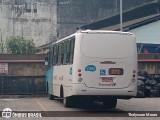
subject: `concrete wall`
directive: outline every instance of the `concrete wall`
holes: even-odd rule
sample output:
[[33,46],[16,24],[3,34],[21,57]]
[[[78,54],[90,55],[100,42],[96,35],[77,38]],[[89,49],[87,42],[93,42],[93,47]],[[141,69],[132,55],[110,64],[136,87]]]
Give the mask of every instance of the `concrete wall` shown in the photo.
[[0,54],[0,60],[44,60],[45,58],[45,54],[37,54],[27,55],[13,54]]
[[45,76],[45,67],[44,63],[9,63],[8,66],[9,66],[8,73],[9,71],[9,76]]
[[3,74],[5,73],[0,74],[0,94],[35,94],[46,93],[46,89],[45,72],[46,70],[44,60],[45,60],[45,56],[44,54],[36,55],[1,55],[0,53],[0,63],[8,63],[8,74]]
[[[4,63],[8,63],[8,75],[6,76],[29,76],[27,77],[32,76],[43,76],[44,78],[45,74],[45,70],[46,70],[44,62],[45,58],[45,54],[29,55],[15,55],[11,54],[10,56],[10,54],[6,55],[3,54],[2,56],[0,53],[0,63],[2,59],[3,60],[7,62]],[[30,61],[28,60],[35,60],[35,61],[35,62]],[[19,62],[15,61],[17,60],[21,60]],[[40,62],[38,62],[39,60],[43,60]],[[26,62],[22,61],[25,60],[26,60]],[[38,61],[36,63],[36,60]]]
[[0,30],[2,33],[3,38],[5,41],[7,37],[15,35],[22,35],[26,37],[32,38],[36,44],[36,46],[39,46],[45,44],[54,39],[56,39],[57,33],[57,27],[56,29],[57,21],[57,4],[56,0],[0,0],[0,24],[1,22]]

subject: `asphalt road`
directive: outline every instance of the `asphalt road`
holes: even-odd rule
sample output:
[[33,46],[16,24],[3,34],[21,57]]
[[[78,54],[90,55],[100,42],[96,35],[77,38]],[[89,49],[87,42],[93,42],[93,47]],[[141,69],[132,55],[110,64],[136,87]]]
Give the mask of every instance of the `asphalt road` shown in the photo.
[[[1,98],[0,101],[0,111],[3,111],[4,108],[11,108],[13,112],[14,111],[23,111],[21,112],[28,111],[58,111],[58,115],[57,112],[46,112],[45,115],[55,115],[56,117],[36,118],[22,118],[25,119],[50,119],[48,120],[55,119],[53,120],[58,119],[66,120],[64,119],[88,120],[92,119],[94,120],[123,119],[135,119],[135,117],[127,117],[123,118],[119,117],[111,117],[117,115],[117,112],[125,112],[127,113],[129,111],[160,111],[160,98],[133,98],[129,100],[118,100],[118,103],[116,109],[104,109],[102,105],[102,103],[96,102],[92,104],[88,105],[79,105],[78,102],[75,108],[65,108],[63,105],[62,100],[59,99],[55,100],[49,100],[48,97],[35,97],[33,98]],[[141,117],[136,119],[144,119],[148,120],[155,119],[160,119],[157,117],[151,117],[153,118],[147,117]],[[23,119],[21,118],[8,118],[11,119],[15,120],[18,119]],[[116,114],[110,114],[110,111],[116,112]],[[5,120],[7,118],[0,118]]]

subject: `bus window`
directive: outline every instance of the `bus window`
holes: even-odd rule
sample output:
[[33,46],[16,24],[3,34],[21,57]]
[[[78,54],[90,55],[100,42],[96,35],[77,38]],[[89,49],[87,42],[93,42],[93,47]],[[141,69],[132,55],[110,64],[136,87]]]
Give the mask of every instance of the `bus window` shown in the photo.
[[49,59],[49,67],[51,67],[53,60],[53,54],[52,56],[53,52],[52,48],[50,48],[49,52],[50,50],[49,54],[50,58]]
[[56,48],[55,50],[56,46],[53,46],[53,50],[52,55],[53,56],[52,59],[52,64],[54,67],[55,63],[55,54]]
[[63,50],[64,52],[63,47],[63,43],[61,43],[57,46],[59,46],[58,49],[58,65],[61,65],[63,62]]
[[72,65],[73,61],[74,51],[75,39],[76,38],[72,38],[70,42],[70,62]]
[[67,51],[66,55],[67,53],[66,60],[67,65],[69,63],[70,53],[70,41],[68,40],[66,44],[67,44],[67,48],[66,53]]
[[49,52],[47,52],[45,59],[45,65],[47,68],[48,64],[49,56]]
[[51,51],[49,49],[49,53],[48,51],[46,59],[48,64],[47,64],[46,68],[49,69],[50,69],[51,65],[52,56],[51,55]]
[[63,58],[64,56],[63,61],[64,66],[67,62],[67,45],[68,41],[65,41],[64,43],[63,50],[64,54]]
[[64,54],[64,43],[61,43],[61,54],[60,52],[61,56],[61,64],[63,64]]
[[59,64],[58,63],[58,53],[59,45],[56,45],[55,48],[55,55],[54,53],[55,57],[55,65]]
[[61,63],[61,44],[58,44],[58,65],[62,64]]
[[53,61],[53,48],[50,48],[50,65],[52,65]]
[[49,55],[48,60],[48,66],[50,66],[50,56],[51,58],[50,54],[50,50],[48,54]]

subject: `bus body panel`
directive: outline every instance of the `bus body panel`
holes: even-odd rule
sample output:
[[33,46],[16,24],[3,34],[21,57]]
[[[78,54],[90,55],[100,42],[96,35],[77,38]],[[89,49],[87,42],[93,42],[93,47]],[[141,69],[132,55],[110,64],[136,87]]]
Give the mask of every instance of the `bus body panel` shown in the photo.
[[[117,63],[115,64],[100,64],[101,61],[107,61],[107,58],[106,60],[95,60],[97,62],[90,62],[88,63],[84,61],[91,61],[95,59],[87,59],[87,58],[83,61],[82,59],[83,64],[82,67],[83,68],[82,73],[82,77],[87,87],[100,88],[124,88],[128,86],[131,82],[133,74],[133,71],[136,70],[134,66],[133,65],[125,61],[133,61],[130,59],[125,59],[120,61],[111,59],[113,62]],[[123,69],[123,75],[109,75],[109,69],[111,69],[114,68]],[[89,66],[95,66],[96,71],[88,71],[85,69]],[[111,61],[111,60],[108,60],[109,61]]]
[[125,88],[121,89],[108,89],[104,88],[106,89],[102,89],[92,88],[93,87],[89,88],[84,84],[73,84],[73,90],[74,88],[73,93],[73,95],[79,96],[77,95],[83,95],[88,96],[86,95],[91,96],[114,96],[118,97],[125,96],[129,96],[131,97],[136,96],[137,92],[137,86],[136,88],[134,84],[131,84]]
[[69,96],[73,95],[72,94],[72,65],[68,65],[62,66],[63,65],[59,66],[54,66],[54,71],[53,75],[54,81],[53,85],[54,91],[54,95],[61,97],[60,96],[60,90],[62,85],[63,87],[64,97]]
[[[100,34],[102,33],[92,34],[84,33],[77,36],[77,44],[75,44],[76,49],[75,52],[76,53],[74,59],[75,64],[74,68],[75,70],[73,76],[73,95],[78,95],[82,94],[91,95],[89,94],[96,95],[120,95],[124,95],[135,96],[137,91],[136,92],[137,87],[136,82],[137,76],[136,73],[134,78],[135,80],[134,84],[133,82],[132,84],[133,75],[133,71],[137,71],[137,58],[136,47],[135,38],[133,35],[113,34]],[[123,70],[123,74],[121,75],[109,75],[109,69],[112,68],[119,68]],[[79,77],[78,76],[78,69],[81,69],[81,74],[82,82],[78,81]],[[98,44],[100,39],[104,39],[100,45]],[[83,89],[80,88],[76,85],[83,86]],[[97,49],[103,49],[102,53]],[[107,49],[106,47],[105,49],[105,43],[109,45],[106,45]],[[99,53],[96,53],[96,49],[97,51]],[[94,48],[89,48],[89,47],[93,47]],[[84,93],[81,91],[85,91]],[[114,38],[114,43],[113,41]],[[84,43],[82,42],[85,41]],[[109,42],[112,41],[111,43]],[[125,45],[126,47],[123,46]],[[108,50],[107,52],[105,51]],[[95,52],[90,52],[93,51]],[[77,91],[80,90],[79,92]],[[94,92],[91,91],[93,90]]]

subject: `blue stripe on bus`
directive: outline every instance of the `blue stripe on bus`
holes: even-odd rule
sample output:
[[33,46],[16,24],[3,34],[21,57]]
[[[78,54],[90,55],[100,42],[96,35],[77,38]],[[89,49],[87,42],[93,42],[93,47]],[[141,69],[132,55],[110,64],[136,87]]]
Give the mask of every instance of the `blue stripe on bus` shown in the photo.
[[[46,72],[46,82],[48,82],[48,87],[49,87],[49,84],[52,84],[52,86],[53,86],[53,66],[51,66],[51,68],[49,70],[47,70],[47,72]],[[50,88],[48,88],[48,90],[50,89],[50,91],[53,91],[53,87]],[[50,92],[48,91],[48,92]],[[47,86],[46,86],[47,87]]]

